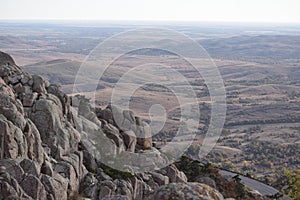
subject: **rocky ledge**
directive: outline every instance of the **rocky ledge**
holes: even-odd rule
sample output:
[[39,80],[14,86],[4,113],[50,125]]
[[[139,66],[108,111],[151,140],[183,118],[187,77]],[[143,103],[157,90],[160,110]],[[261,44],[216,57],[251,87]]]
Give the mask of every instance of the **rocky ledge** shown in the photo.
[[[222,195],[216,190],[207,185],[198,183],[188,183],[185,174],[177,169],[174,164],[155,171],[139,173],[120,172],[104,164],[101,160],[106,152],[100,151],[94,147],[98,144],[92,139],[105,140],[105,142],[97,141],[109,152],[111,156],[120,155],[125,152],[150,152],[157,160],[165,161],[159,151],[152,146],[151,132],[148,125],[130,111],[122,111],[110,106],[105,109],[96,108],[91,106],[86,98],[82,96],[71,98],[62,92],[58,85],[51,84],[41,76],[28,74],[16,65],[11,56],[0,51],[0,199],[38,199],[45,200],[84,199],[134,199],[138,200],[147,199],[223,199]],[[135,136],[142,133],[148,137],[142,139]],[[98,134],[97,138],[93,138],[94,134]]]

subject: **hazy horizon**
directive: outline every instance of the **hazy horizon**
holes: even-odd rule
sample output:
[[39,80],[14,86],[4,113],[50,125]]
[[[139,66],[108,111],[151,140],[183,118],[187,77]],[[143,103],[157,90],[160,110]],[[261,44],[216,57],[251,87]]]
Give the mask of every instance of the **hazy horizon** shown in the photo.
[[111,19],[113,20],[105,19],[0,19],[0,22],[24,22],[24,23],[28,22],[30,23],[47,22],[52,23],[61,22],[82,23],[80,22],[101,23],[113,23],[111,24],[118,23],[136,23],[157,24],[162,24],[166,23],[177,24],[189,24],[187,25],[201,24],[205,25],[206,24],[219,24],[232,25],[230,24],[236,25],[234,24],[243,25],[295,25],[300,25],[300,21],[298,22],[273,22],[251,21],[207,21],[179,20],[153,20],[147,19],[143,20],[133,19],[134,20],[126,19]]
[[191,0],[183,2],[178,0],[176,1],[166,0],[162,1],[156,0],[149,1],[145,0],[102,0],[98,1],[94,0],[78,1],[62,0],[58,2],[47,0],[40,1],[36,0],[18,1],[12,0],[1,2],[0,13],[0,20],[64,20],[113,21],[153,21],[157,22],[161,21],[170,22],[213,22],[222,23],[226,22],[233,23],[269,23],[296,24],[300,24],[300,16],[298,11],[300,7],[300,2],[295,0],[269,0],[261,1],[257,0],[249,1],[243,1],[233,0],[221,1],[217,0],[203,1]]

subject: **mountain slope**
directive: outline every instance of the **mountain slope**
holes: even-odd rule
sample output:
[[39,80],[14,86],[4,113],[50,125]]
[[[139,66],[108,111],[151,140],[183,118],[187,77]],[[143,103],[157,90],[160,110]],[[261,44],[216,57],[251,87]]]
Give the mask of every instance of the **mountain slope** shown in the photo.
[[[117,127],[112,114],[112,106],[104,110],[98,109],[96,113],[92,111],[92,107],[88,104],[88,100],[81,96],[72,99],[63,93],[57,85],[51,84],[42,77],[24,72],[17,66],[9,55],[0,52],[0,141],[0,194],[0,199],[64,199],[82,196],[94,199],[102,199],[111,196],[120,195],[127,199],[144,199],[157,188],[170,182],[186,182],[184,174],[180,173],[176,167],[166,167],[176,173],[172,175],[155,172],[143,173],[139,175],[117,171],[101,163],[99,158],[106,153],[95,150],[93,143],[96,139],[107,152],[116,155],[123,152],[147,151],[156,154],[158,159],[163,159],[159,153],[152,146],[151,137],[141,139],[120,130],[121,126]],[[131,113],[131,117],[135,120],[130,123],[138,123],[144,127],[148,126]],[[120,117],[124,116],[121,111]],[[145,128],[139,131],[146,131]]]
[[[168,158],[152,146],[152,138],[148,125],[140,118],[136,116],[130,111],[123,111],[111,105],[104,109],[97,107],[92,107],[84,96],[78,95],[72,98],[63,93],[58,85],[50,83],[41,76],[29,74],[16,65],[11,57],[4,53],[0,52],[0,186],[0,199],[39,199],[56,200],[89,198],[90,199],[134,199],[138,200],[147,199],[194,199],[213,199],[220,200],[224,199],[221,193],[215,189],[203,183],[189,183],[185,174],[174,165],[161,167],[158,163],[169,163]],[[131,169],[137,169],[137,171],[130,170],[126,167],[119,166],[124,161],[128,161],[128,156],[132,158],[138,153],[142,156],[142,160],[132,160]],[[138,172],[145,164],[150,166],[149,170]],[[151,157],[155,158],[155,163],[146,162]],[[137,137],[137,133],[147,136],[143,138]],[[258,195],[255,199],[265,199]]]

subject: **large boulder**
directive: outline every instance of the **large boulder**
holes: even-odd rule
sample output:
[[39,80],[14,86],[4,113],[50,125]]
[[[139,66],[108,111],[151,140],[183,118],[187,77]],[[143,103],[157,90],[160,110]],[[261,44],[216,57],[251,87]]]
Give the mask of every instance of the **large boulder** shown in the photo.
[[40,133],[43,143],[47,144],[51,150],[51,155],[56,158],[60,158],[63,155],[69,154],[73,149],[77,149],[78,143],[80,140],[80,134],[73,128],[71,124],[67,122],[63,115],[62,110],[62,106],[60,100],[55,96],[51,94],[41,95],[34,105],[30,114],[30,118],[34,123],[38,129]]
[[162,186],[156,190],[152,196],[148,199],[155,200],[175,199],[178,200],[202,200],[206,199],[213,200],[224,200],[224,199],[221,193],[207,185],[200,183],[194,183],[188,182],[190,183],[173,183],[166,185]]
[[0,167],[6,170],[4,171],[6,172],[19,183],[23,180],[24,172],[24,171],[17,161],[13,159],[1,159],[0,162]]
[[127,148],[127,151],[134,152],[135,152],[135,150],[137,142],[136,136],[134,132],[130,130],[128,131],[123,132],[122,130],[120,134],[122,135],[123,139],[124,142]]
[[52,177],[54,172],[53,169],[52,164],[48,161],[45,160],[41,167],[41,170],[40,170],[42,174],[48,175],[48,176]]
[[22,70],[17,66],[16,65],[14,61],[11,56],[5,53],[1,52],[0,53],[0,77],[5,78],[11,77],[17,74],[21,74],[22,72]]
[[109,180],[104,180],[106,181],[103,181],[99,183],[98,184],[98,199],[102,199],[107,198],[115,194],[115,192],[117,188],[117,186],[113,181]]
[[26,194],[22,188],[20,186],[17,181],[17,180],[10,176],[11,175],[7,172],[5,167],[1,166],[0,169],[0,186],[1,184],[0,191],[0,199],[4,199],[25,200],[33,200],[33,198]]
[[9,55],[5,53],[0,51],[0,66],[7,65],[15,65],[15,63],[12,57]]
[[105,109],[97,111],[97,116],[101,119],[113,124],[115,126],[125,135],[127,142],[127,148],[131,149],[132,152],[132,145],[135,146],[135,139],[136,141],[136,147],[139,149],[147,150],[145,149],[151,149],[152,145],[152,136],[150,127],[146,122],[142,121],[140,117],[134,116],[134,112],[127,110],[122,110],[113,105],[109,105]]
[[24,112],[22,104],[19,100],[17,100],[7,94],[3,93],[0,93],[1,96],[0,101],[0,114],[4,115],[5,117],[15,125],[23,131],[26,123],[26,121],[24,117]]
[[33,91],[39,93],[43,93],[43,94],[47,93],[46,88],[48,85],[49,87],[49,83],[42,77],[37,75],[33,75],[32,77],[33,81],[33,88],[32,86]]
[[55,172],[56,172],[67,180],[68,180],[68,188],[72,191],[77,191],[79,183],[78,182],[79,179],[76,178],[76,172],[73,166],[67,162],[61,161],[56,164],[55,164],[54,168]]
[[153,179],[159,186],[169,184],[169,177],[168,177],[156,172],[150,172],[151,175]]
[[70,109],[71,107],[71,98],[62,91],[60,86],[55,84],[51,84],[48,88],[47,86],[47,92],[54,95],[59,98],[60,101],[62,105],[62,108],[63,116],[64,114],[73,126],[74,124],[72,113]]
[[24,131],[24,135],[25,135],[28,146],[28,151],[27,155],[31,160],[35,161],[39,164],[42,164],[44,160],[44,151],[42,146],[42,142],[39,131],[38,130],[33,122],[29,119],[27,119],[27,123],[25,128]]
[[39,177],[34,176],[30,174],[24,176],[21,182],[20,181],[20,185],[26,193],[34,199],[46,199],[46,191],[44,186],[38,178]]
[[0,77],[0,93],[5,94],[6,94],[11,97],[14,98],[15,98],[15,95],[13,89],[6,84],[4,80]]
[[34,92],[35,93],[25,93],[22,97],[23,108],[24,107],[32,107],[36,101],[38,97],[38,93]]
[[143,199],[144,196],[148,196],[149,195],[151,191],[150,191],[151,189],[144,181],[136,177],[133,177],[131,180],[131,184],[133,188],[132,195],[133,199],[137,200],[142,199]]
[[0,150],[1,148],[0,155],[0,159],[5,159],[10,158],[14,159],[18,157],[21,157],[26,156],[28,147],[26,141],[25,137],[20,129],[14,125],[14,124],[1,114],[0,115]]
[[102,123],[102,129],[104,133],[108,138],[112,139],[118,148],[118,151],[119,153],[125,150],[125,147],[124,142],[122,136],[117,128],[103,120]]
[[196,182],[202,183],[207,185],[213,188],[216,188],[216,183],[212,178],[208,177],[207,177],[203,176],[205,177],[200,177],[196,178]]
[[97,117],[96,112],[95,114],[94,108],[92,108],[89,102],[89,99],[88,99],[83,96],[78,96],[80,95],[72,97],[72,103],[74,104],[73,106],[77,108],[78,114],[83,117],[97,125],[101,127],[101,123]]
[[114,179],[114,183],[115,183],[117,187],[116,188],[115,194],[119,195],[123,195],[127,197],[129,199],[134,199],[132,198],[133,188],[130,182],[125,180],[120,179],[116,179],[115,181]]
[[96,198],[97,186],[98,181],[92,173],[87,173],[83,179],[82,179],[80,183],[79,192],[85,197],[92,198],[92,200],[95,196]]
[[25,173],[30,174],[36,177],[39,177],[40,173],[40,168],[39,164],[35,162],[32,160],[26,158],[24,159],[20,162],[21,169],[22,168]]
[[179,171],[177,167],[173,164],[170,165],[160,170],[160,172],[164,175],[165,175],[170,178],[170,183],[182,182],[184,182],[182,183],[187,182],[187,178],[185,174],[183,172]]
[[117,135],[113,135],[114,131],[119,131],[112,127],[107,127],[107,131],[103,130],[101,125],[102,123],[98,120],[101,123],[95,123],[91,121],[80,115],[77,108],[75,106],[71,109],[74,117],[74,121],[77,128],[81,134],[81,141],[80,146],[83,151],[84,156],[83,161],[88,169],[95,169],[94,163],[94,159],[99,160],[103,159],[103,157],[108,157],[108,160],[111,156],[113,157],[121,151],[125,149],[122,139]]
[[41,181],[43,184],[47,193],[47,195],[46,199],[49,200],[66,200],[67,198],[67,194],[68,184],[67,180],[62,177],[58,174],[54,173],[52,178],[50,176],[43,174],[41,176]]

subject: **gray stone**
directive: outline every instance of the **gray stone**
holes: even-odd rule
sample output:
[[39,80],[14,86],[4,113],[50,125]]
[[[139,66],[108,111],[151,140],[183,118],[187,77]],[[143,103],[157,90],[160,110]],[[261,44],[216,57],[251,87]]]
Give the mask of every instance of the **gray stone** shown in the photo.
[[63,156],[61,159],[65,162],[70,164],[74,168],[76,175],[76,179],[81,180],[79,179],[83,178],[83,156],[82,152],[75,152],[77,153],[73,153],[67,156]]
[[97,179],[101,181],[108,180],[112,180],[112,178],[108,175],[100,168],[98,168],[97,171]]
[[133,189],[131,183],[121,179],[118,179],[114,180],[114,182],[116,185],[117,186],[115,194],[116,193],[118,195],[123,195],[127,197],[128,199],[132,199],[132,193]]
[[9,83],[13,85],[17,84],[21,78],[20,75],[16,75],[12,76],[9,76],[8,79]]
[[98,118],[103,119],[108,122],[112,124],[114,123],[114,120],[112,111],[108,106],[107,108],[103,110],[99,110],[98,114],[97,112],[97,117],[100,117]]
[[15,85],[14,88],[14,89],[17,94],[21,93],[25,93],[25,89],[21,83],[19,83]]
[[26,107],[32,107],[36,100],[37,100],[38,95],[35,91],[34,93],[29,93],[24,95],[23,98],[23,106]]
[[[120,130],[125,133],[125,132],[130,131],[134,132],[137,139],[137,147],[140,149],[151,149],[152,145],[152,137],[151,130],[148,124],[144,122],[138,117],[134,116],[133,112],[132,111],[124,110],[124,111],[112,105],[108,105],[106,109],[102,110],[101,109],[97,115],[98,117],[105,120],[106,121],[115,126]],[[132,151],[132,146],[131,149]]]
[[9,173],[12,178],[13,178],[19,182],[23,179],[24,172],[23,170],[15,160],[11,159],[1,159],[0,162],[0,167],[1,165],[4,169],[5,167],[5,172]]
[[0,113],[0,148],[1,150],[0,155],[0,159],[12,158],[13,159],[18,157],[18,145],[15,139],[15,134],[17,127],[15,126],[2,115]]
[[80,140],[80,134],[69,124],[65,120],[62,113],[62,107],[60,101],[56,96],[50,94],[46,96],[41,96],[39,100],[34,104],[32,111],[30,115],[31,120],[34,122],[40,133],[42,141],[51,149],[51,155],[56,158],[60,158],[61,156],[69,153],[72,149],[76,149]]
[[175,165],[171,165],[169,166],[162,170],[162,171],[166,171],[163,174],[169,177],[171,183],[178,182],[187,182],[187,178],[185,174],[183,172],[179,171]]
[[60,86],[53,84],[52,84],[48,87],[47,88],[47,92],[54,95],[59,98],[60,101],[62,105],[63,110],[63,114],[65,115],[69,112],[70,112],[71,99],[64,93],[62,91]]
[[169,177],[163,175],[155,172],[150,172],[151,175],[153,179],[156,183],[158,183],[159,186],[169,184]]
[[24,75],[21,80],[21,83],[24,85],[28,83],[28,82],[31,78],[32,77],[28,75]]
[[[52,175],[54,175],[53,177],[43,174],[41,176],[41,181],[43,184],[47,193],[52,195],[55,200],[67,200],[67,191],[68,185],[67,180],[63,178],[59,175],[55,173]],[[49,199],[48,197],[47,199]]]
[[33,75],[32,77],[33,83],[33,91],[39,93],[44,93],[45,95],[46,91],[46,82],[42,77],[37,75]]
[[14,138],[17,143],[18,147],[18,153],[19,157],[27,157],[28,147],[25,135],[23,133],[19,128],[16,128],[14,135]]
[[110,180],[104,180],[100,182],[101,187],[104,186],[106,186],[113,191],[115,191],[117,188],[116,184],[112,181]]
[[1,184],[0,190],[1,198],[6,199],[23,200],[32,200],[32,198],[25,193],[16,180],[12,177],[11,177],[9,173],[5,172],[4,172],[0,174],[0,186]]
[[143,122],[139,125],[138,124],[135,132],[137,137],[137,146],[138,144],[141,148],[142,149],[146,150],[147,149],[151,149],[152,145],[152,136],[150,127],[147,123]]
[[154,200],[163,199],[174,199],[183,200],[187,199],[200,200],[206,199],[217,200],[224,200],[223,196],[216,190],[204,184],[198,183],[173,183],[166,185],[162,186],[156,190],[152,196],[148,199]]
[[107,197],[103,198],[103,200],[132,200],[125,195],[114,195]]
[[6,94],[7,95],[13,98],[15,98],[15,95],[11,87],[10,88],[0,76],[0,93]]
[[28,175],[24,177],[20,183],[20,185],[26,193],[34,199],[46,199],[46,191],[44,186],[37,177],[34,176],[30,174],[28,174]]
[[28,85],[32,86],[34,83],[34,81],[32,77],[31,77],[28,82]]
[[94,198],[96,194],[97,186],[98,181],[97,180],[92,173],[87,173],[83,179],[81,180],[79,189],[80,195],[81,193],[84,197],[93,198]]
[[74,107],[79,107],[80,103],[80,96],[72,96],[71,99],[71,105]]
[[107,199],[105,198],[111,196],[112,192],[112,190],[106,186],[101,186],[103,187],[100,187],[99,195],[98,198],[101,199]]
[[28,151],[27,156],[32,160],[37,162],[38,164],[42,164],[44,160],[44,151],[42,146],[42,142],[40,136],[40,134],[34,123],[31,120],[27,119],[26,128],[25,126],[24,133],[27,143],[28,147]]
[[98,119],[96,114],[94,110],[89,103],[89,100],[83,97],[80,97],[80,102],[78,108],[78,114],[82,116],[86,119],[92,122],[98,126],[101,127],[101,123],[99,119]]
[[123,135],[124,142],[126,146],[128,151],[132,152],[136,152],[135,151],[137,140],[135,134],[133,131],[129,130],[130,131],[121,132],[122,137]]
[[202,183],[208,185],[213,188],[216,188],[216,184],[214,180],[209,177],[198,177],[197,179],[196,177],[196,182]]
[[36,177],[39,177],[40,171],[40,167],[33,161],[26,158],[24,159],[20,162],[20,166],[21,166],[24,172],[32,175]]
[[51,177],[53,176],[53,172],[52,165],[51,163],[45,160],[41,167],[41,173],[47,175]]
[[22,104],[8,95],[6,94],[0,94],[1,95],[0,102],[0,114],[2,114],[11,122],[22,130],[24,129],[26,122],[23,115],[24,115],[24,112]]
[[67,179],[68,181],[68,187],[69,187],[71,191],[77,191],[79,182],[77,182],[76,173],[72,165],[68,163],[61,161],[54,165],[54,171],[61,175],[63,177]]
[[[1,66],[0,70],[3,66],[11,66],[9,65],[14,66],[15,64],[15,63],[12,57],[9,55],[3,52],[0,52],[0,68]],[[0,76],[6,76],[4,75],[0,73]],[[9,71],[13,71],[13,67],[12,69]]]
[[107,123],[102,123],[102,127],[103,131],[106,136],[114,141],[117,146],[119,150],[119,152],[121,152],[125,150],[124,144],[118,129],[112,125],[106,122]]
[[90,152],[91,151],[85,150],[81,151],[83,152],[83,163],[87,170],[91,172],[95,172],[96,171],[98,166],[97,165],[96,161],[94,157]]
[[133,177],[131,181],[131,182],[133,189],[132,197],[137,200],[139,199],[143,199],[145,188],[146,190],[145,186],[146,184],[142,181],[137,178],[138,177]]

